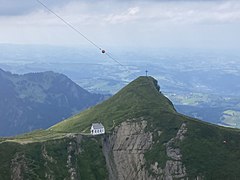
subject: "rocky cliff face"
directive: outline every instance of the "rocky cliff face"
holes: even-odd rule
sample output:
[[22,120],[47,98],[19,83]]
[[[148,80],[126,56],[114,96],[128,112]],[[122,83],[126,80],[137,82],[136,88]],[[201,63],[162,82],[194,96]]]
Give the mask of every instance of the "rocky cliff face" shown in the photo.
[[54,155],[49,146],[49,143],[44,143],[37,148],[39,152],[38,157],[31,157],[28,152],[22,151],[18,152],[12,157],[10,169],[11,177],[12,180],[39,179],[53,180],[57,179],[61,177],[65,180],[78,180],[80,177],[79,173],[77,173],[78,167],[77,163],[75,163],[76,158],[80,155],[80,148],[81,136],[77,136],[68,140],[61,141],[63,140],[53,142],[52,147],[55,144],[59,144],[66,143],[66,149],[64,149],[62,157],[56,156]]
[[[164,145],[166,149],[166,153],[168,157],[164,169],[159,166],[157,161],[149,167],[151,168],[149,170],[146,165],[145,153],[150,150],[154,142],[152,133],[146,131],[147,121],[141,118],[121,123],[120,125],[116,127],[113,133],[109,138],[110,139],[105,139],[104,144],[105,149],[104,150],[109,172],[109,179],[116,179],[123,180],[127,179],[136,180],[145,180],[164,179],[168,180],[175,179],[182,179],[186,178],[186,169],[181,160],[182,155],[180,149],[174,146],[178,143],[184,139],[184,134],[188,131],[185,123],[182,124],[175,137],[174,137]],[[161,136],[161,132],[159,131],[159,135]]]
[[66,180],[77,180],[86,179],[90,180],[101,179],[107,179],[107,170],[104,157],[102,151],[101,137],[84,136],[73,134],[68,134],[62,139],[54,140],[45,142],[37,143],[20,144],[16,143],[0,143],[0,179],[3,180],[7,179],[16,180],[25,180],[29,179],[34,180],[59,180],[57,179]]

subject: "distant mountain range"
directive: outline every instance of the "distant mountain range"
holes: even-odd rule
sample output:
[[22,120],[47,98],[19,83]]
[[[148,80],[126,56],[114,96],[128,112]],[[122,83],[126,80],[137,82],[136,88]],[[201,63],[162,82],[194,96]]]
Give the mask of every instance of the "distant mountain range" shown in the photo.
[[[0,177],[3,179],[45,179],[49,180],[56,179],[68,179],[77,180],[81,179],[94,180],[137,180],[141,179],[148,180],[181,180],[185,179],[194,180],[234,180],[239,179],[240,175],[240,130],[217,126],[181,114],[176,111],[171,101],[164,96],[160,91],[157,81],[151,77],[139,77],[121,90],[115,95],[103,102],[55,125],[46,130],[37,131],[19,136],[10,138],[0,138]],[[95,136],[90,135],[90,126],[96,122],[100,122],[105,126],[106,134]]]
[[104,100],[105,96],[103,95],[90,93],[79,86],[71,80],[65,75],[52,72],[32,73],[21,75],[13,74],[0,69],[0,136],[9,136],[31,131],[35,129],[46,128],[89,107],[94,105]]

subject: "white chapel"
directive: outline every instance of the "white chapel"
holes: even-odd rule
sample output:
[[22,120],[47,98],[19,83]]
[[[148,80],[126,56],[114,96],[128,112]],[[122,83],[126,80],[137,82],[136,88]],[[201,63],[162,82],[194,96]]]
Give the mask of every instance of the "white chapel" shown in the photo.
[[100,123],[93,123],[91,127],[91,134],[94,135],[104,134],[105,133],[105,129],[103,125]]

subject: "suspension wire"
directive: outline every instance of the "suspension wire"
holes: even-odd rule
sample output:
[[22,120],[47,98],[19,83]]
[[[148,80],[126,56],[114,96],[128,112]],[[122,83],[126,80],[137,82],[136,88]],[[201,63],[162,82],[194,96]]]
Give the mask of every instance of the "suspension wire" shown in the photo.
[[126,67],[124,65],[114,58],[111,54],[107,52],[106,55],[107,56],[114,61],[120,65],[124,67]]
[[95,43],[82,33],[76,28],[74,26],[64,19],[59,15],[56,13],[40,0],[36,0],[37,2],[50,12],[54,15],[59,19],[66,25],[74,31],[81,36],[90,43],[94,46],[109,58],[115,62],[116,63],[123,67],[125,67],[128,72],[129,72],[129,71],[126,65],[124,65],[117,60],[111,55]]
[[102,50],[99,46],[88,38],[77,29],[75,27],[65,20],[51,9],[45,4],[39,0],[35,0],[40,4],[46,9],[53,14],[65,24],[73,30],[80,35],[90,43],[100,50]]

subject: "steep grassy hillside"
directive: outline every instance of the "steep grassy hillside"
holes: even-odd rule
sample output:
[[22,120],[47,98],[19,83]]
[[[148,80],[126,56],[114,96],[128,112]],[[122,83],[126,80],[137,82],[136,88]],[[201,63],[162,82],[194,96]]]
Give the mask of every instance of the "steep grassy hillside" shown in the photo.
[[88,132],[92,122],[101,122],[105,127],[109,131],[122,122],[128,119],[137,118],[137,117],[146,116],[155,112],[164,113],[170,113],[175,114],[176,112],[171,102],[164,96],[159,92],[160,87],[157,85],[157,81],[151,77],[140,77],[134,81],[120,91],[114,96],[108,100],[79,114],[68,119],[50,128],[54,131],[73,132]]
[[[83,179],[105,179],[108,177],[112,179],[210,179],[224,180],[227,179],[234,180],[240,178],[240,131],[236,129],[226,128],[202,122],[196,119],[187,117],[176,112],[171,102],[159,91],[159,87],[156,80],[151,77],[139,77],[110,99],[102,103],[56,125],[44,131],[38,131],[13,138],[0,140],[0,177],[9,178],[11,174],[23,177],[34,177],[31,179],[43,179],[43,175],[48,180],[53,176],[61,179],[65,177],[76,179],[80,177]],[[102,122],[106,128],[108,133],[100,136],[94,136],[86,135],[89,131],[92,122]]]
[[0,145],[0,163],[1,161],[0,170],[0,180],[15,179],[30,179],[34,180],[45,179],[87,179],[91,180],[100,179],[106,179],[108,175],[104,157],[101,151],[101,142],[100,138],[84,137],[78,136],[43,142],[38,142],[26,144],[20,144],[12,142],[6,142]]

